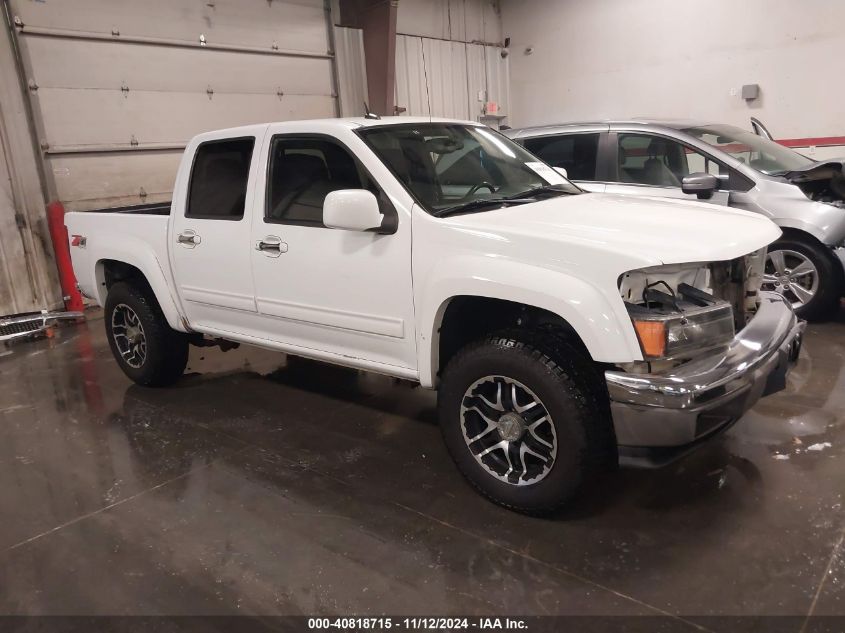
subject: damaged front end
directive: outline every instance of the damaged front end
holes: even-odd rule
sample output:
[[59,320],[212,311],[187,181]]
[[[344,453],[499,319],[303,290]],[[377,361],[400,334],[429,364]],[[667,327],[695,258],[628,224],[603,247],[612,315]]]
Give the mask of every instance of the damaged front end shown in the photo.
[[759,295],[765,261],[765,248],[729,261],[667,265],[631,271],[622,275],[619,280],[619,291],[627,307],[646,363],[627,363],[626,371],[652,371],[656,368],[667,368],[718,348],[724,348],[755,314],[759,304]]
[[777,174],[796,186],[811,200],[828,204],[841,208],[845,208],[845,161],[836,160],[816,163],[804,168],[792,170]]
[[682,456],[703,442],[727,429],[762,397],[784,389],[788,370],[798,360],[805,323],[796,317],[790,304],[779,294],[760,291],[766,249],[728,261],[660,266],[627,272],[619,278],[619,288],[641,346],[644,360],[621,364],[605,373],[620,463],[631,466],[648,467],[660,466]]

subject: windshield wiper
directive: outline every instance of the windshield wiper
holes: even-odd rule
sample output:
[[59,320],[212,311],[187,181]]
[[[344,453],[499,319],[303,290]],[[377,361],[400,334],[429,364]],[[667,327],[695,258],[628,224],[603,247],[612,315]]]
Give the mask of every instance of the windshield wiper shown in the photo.
[[561,188],[561,185],[547,185],[538,187],[509,196],[474,200],[436,211],[432,214],[436,217],[443,217],[457,213],[469,212],[486,208],[492,205],[498,205],[505,207],[515,204],[521,204],[535,202],[537,196],[545,194],[567,194],[572,193],[567,189]]
[[524,191],[505,198],[503,199],[511,201],[519,199],[536,197],[537,195],[548,194],[563,194],[572,193],[567,189],[562,187],[562,185],[546,185]]
[[443,217],[457,213],[475,211],[491,206],[508,206],[508,203],[513,203],[514,201],[507,198],[497,197],[498,198],[477,199],[432,212],[435,217]]

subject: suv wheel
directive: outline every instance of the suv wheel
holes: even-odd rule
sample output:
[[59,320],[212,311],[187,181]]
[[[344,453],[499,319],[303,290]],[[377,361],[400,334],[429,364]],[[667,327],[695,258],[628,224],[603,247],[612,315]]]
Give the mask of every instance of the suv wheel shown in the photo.
[[467,346],[452,359],[444,372],[438,397],[440,425],[449,452],[463,474],[479,491],[497,503],[521,512],[541,514],[553,511],[570,499],[595,470],[604,463],[612,446],[612,430],[609,411],[598,390],[596,373],[588,362],[567,346],[557,346],[550,340],[531,341],[523,334],[513,336],[504,334]]
[[832,257],[819,245],[797,238],[787,237],[772,244],[767,255],[762,289],[777,292],[785,297],[792,305],[799,317],[809,320],[819,320],[829,316],[839,299],[842,287],[842,274],[837,269]]

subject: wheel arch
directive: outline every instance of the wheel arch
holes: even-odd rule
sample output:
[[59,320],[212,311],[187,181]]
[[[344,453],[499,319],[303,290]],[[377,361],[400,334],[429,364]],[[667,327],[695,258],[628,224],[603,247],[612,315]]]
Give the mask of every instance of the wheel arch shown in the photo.
[[800,228],[782,227],[782,236],[776,242],[780,240],[794,240],[807,242],[825,254],[830,261],[838,277],[838,283],[842,286],[845,282],[845,272],[842,261],[835,255],[830,246],[825,245],[818,237]]
[[125,257],[103,257],[96,262],[94,269],[98,303],[104,307],[110,286],[119,281],[125,281],[145,287],[152,293],[170,327],[175,330],[184,332],[189,331],[170,292],[158,262],[147,262]]
[[783,235],[777,239],[782,239],[790,237],[808,239],[821,246],[828,248],[824,243],[825,232],[820,227],[797,218],[773,218],[772,220],[781,228]]
[[[447,363],[462,346],[498,330],[525,328],[531,330],[546,329],[580,352],[591,361],[601,361],[606,360],[614,341],[625,340],[622,331],[612,328],[599,332],[588,329],[585,323],[589,320],[570,311],[565,315],[548,302],[540,301],[518,301],[490,294],[468,293],[456,293],[441,300],[429,326],[422,331],[421,342],[428,345],[427,349],[420,345],[420,383],[426,387],[435,387],[438,383],[440,373]],[[573,314],[577,319],[568,318]]]

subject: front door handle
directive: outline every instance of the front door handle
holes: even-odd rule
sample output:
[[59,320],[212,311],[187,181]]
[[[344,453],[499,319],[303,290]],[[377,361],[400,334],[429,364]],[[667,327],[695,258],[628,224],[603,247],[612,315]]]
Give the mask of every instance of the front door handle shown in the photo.
[[279,254],[286,253],[288,249],[288,245],[277,236],[273,236],[271,235],[264,238],[256,243],[256,250],[260,251],[267,256],[272,257],[279,257]]
[[192,230],[188,229],[177,235],[177,241],[178,243],[187,247],[192,248],[201,243],[201,237]]

